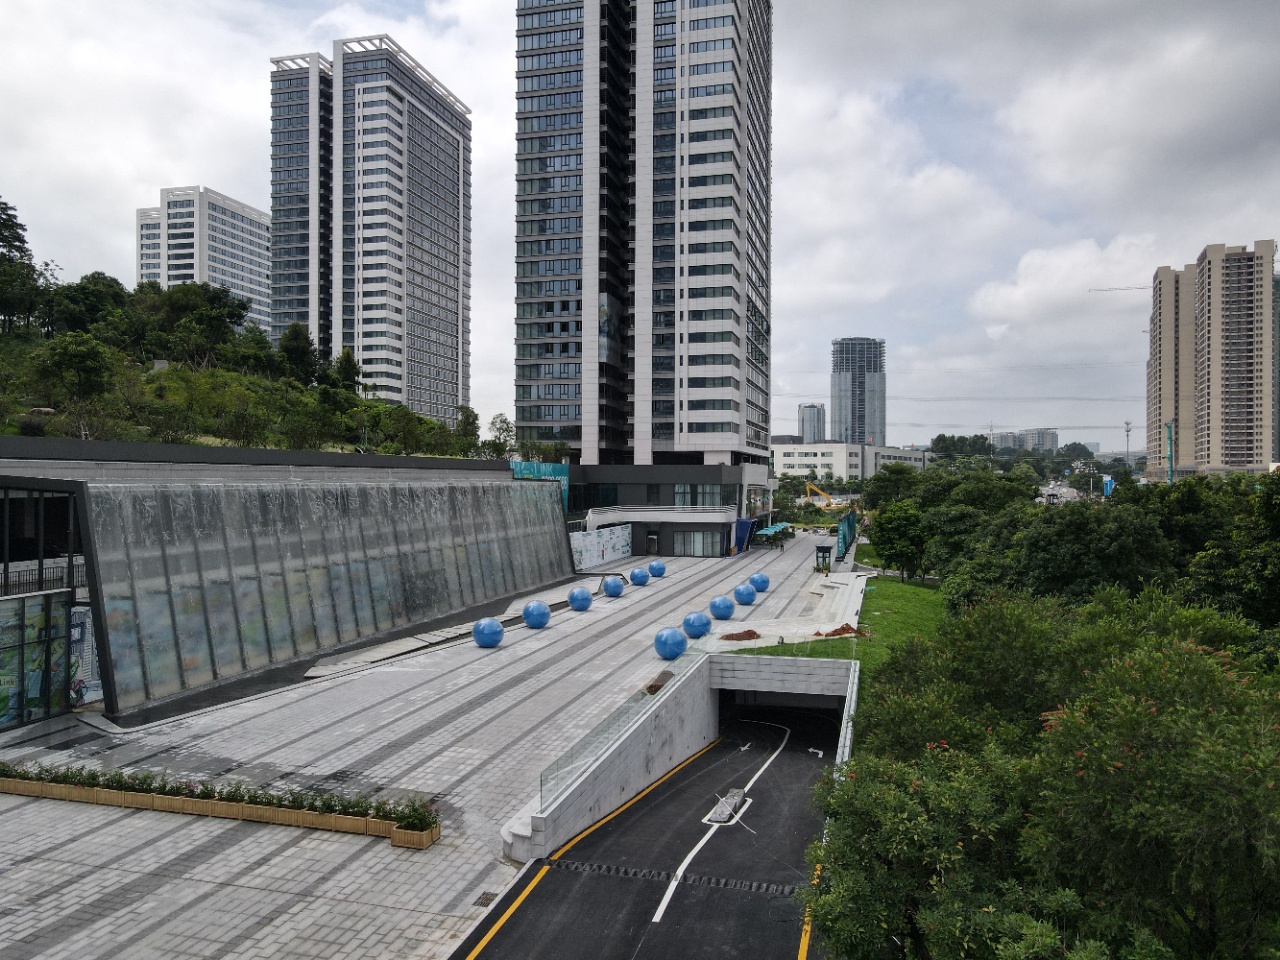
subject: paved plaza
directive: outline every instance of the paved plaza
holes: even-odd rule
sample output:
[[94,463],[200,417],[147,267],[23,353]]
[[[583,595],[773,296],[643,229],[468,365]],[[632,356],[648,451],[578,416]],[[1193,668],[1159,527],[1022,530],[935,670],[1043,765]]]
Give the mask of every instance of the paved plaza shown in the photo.
[[[558,612],[546,630],[509,629],[501,647],[483,651],[466,639],[124,732],[67,716],[0,735],[0,760],[162,771],[183,776],[389,795],[412,790],[432,797],[443,817],[443,838],[426,852],[397,849],[380,839],[258,824],[0,795],[0,960],[66,957],[90,958],[445,957],[517,875],[518,866],[502,858],[500,827],[538,794],[540,771],[665,667],[651,646],[655,632],[763,569],[773,587],[719,629],[806,615],[819,602],[809,538],[802,537],[787,551],[755,551],[739,559],[670,559],[666,577],[611,601],[600,596],[587,613]],[[538,596],[561,600],[569,587]]]

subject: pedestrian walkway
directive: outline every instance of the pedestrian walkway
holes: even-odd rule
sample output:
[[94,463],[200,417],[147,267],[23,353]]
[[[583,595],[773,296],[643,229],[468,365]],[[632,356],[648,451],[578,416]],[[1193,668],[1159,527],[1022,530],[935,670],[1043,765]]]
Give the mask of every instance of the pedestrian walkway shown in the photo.
[[756,551],[735,559],[667,559],[668,574],[613,601],[599,596],[587,613],[558,612],[544,631],[510,628],[501,647],[481,651],[466,637],[226,705],[125,731],[66,717],[0,735],[0,759],[162,771],[171,775],[395,795],[409,790],[434,797],[443,817],[443,838],[426,852],[400,850],[373,838],[0,795],[0,960],[75,956],[79,958],[443,957],[514,878],[517,868],[501,858],[500,827],[538,793],[540,771],[665,667],[651,646],[655,632],[763,569],[774,585],[731,623],[788,615],[813,601],[812,557],[798,551]]

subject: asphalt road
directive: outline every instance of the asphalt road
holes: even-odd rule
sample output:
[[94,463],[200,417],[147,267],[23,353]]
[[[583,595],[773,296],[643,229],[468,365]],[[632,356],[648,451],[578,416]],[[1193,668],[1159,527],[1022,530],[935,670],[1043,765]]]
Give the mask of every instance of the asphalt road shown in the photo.
[[[753,708],[721,719],[722,740],[635,801],[581,835],[547,860],[535,862],[456,952],[453,960],[642,960],[646,958],[737,958],[793,960],[799,955],[803,916],[794,892],[811,878],[803,857],[807,844],[821,832],[822,821],[810,802],[810,787],[834,756],[838,733],[836,713]],[[717,827],[704,821],[722,797],[732,788],[746,789],[746,799],[731,822]]]

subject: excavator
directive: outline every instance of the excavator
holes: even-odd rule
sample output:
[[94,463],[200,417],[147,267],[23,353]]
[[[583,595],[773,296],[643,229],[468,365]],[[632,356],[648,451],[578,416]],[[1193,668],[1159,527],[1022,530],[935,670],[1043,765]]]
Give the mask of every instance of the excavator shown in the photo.
[[812,498],[815,494],[825,499],[826,506],[819,504],[820,509],[829,511],[841,509],[840,505],[835,504],[831,496],[811,483],[806,481],[805,485],[806,495],[806,499],[813,503]]

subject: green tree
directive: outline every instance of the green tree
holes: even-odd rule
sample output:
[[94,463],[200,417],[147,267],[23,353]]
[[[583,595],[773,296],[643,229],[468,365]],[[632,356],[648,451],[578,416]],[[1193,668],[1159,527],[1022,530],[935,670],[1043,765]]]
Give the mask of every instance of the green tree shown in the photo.
[[280,338],[279,349],[285,371],[303,386],[309,386],[315,381],[319,364],[316,349],[309,332],[304,324],[296,322],[289,325]]
[[36,264],[26,241],[26,226],[18,219],[15,207],[0,199],[0,332],[9,335],[19,328],[28,328],[34,325],[56,283],[56,267],[51,263]]
[[78,331],[87,332],[92,324],[103,322],[111,312],[125,308],[129,298],[129,291],[115,278],[101,272],[91,272],[73,283],[64,284],[53,289],[46,305],[45,328],[54,333]]
[[1134,647],[1093,673],[1087,692],[1050,716],[1035,768],[1040,785],[1025,846],[1031,861],[1047,880],[1086,890],[1124,922],[1149,928],[1181,958],[1235,958],[1274,956],[1280,949],[1280,811],[1275,782],[1280,756],[1280,708],[1275,694],[1236,669],[1228,656],[1186,641],[1134,637]]
[[867,509],[872,510],[907,499],[912,496],[921,482],[921,474],[908,464],[891,463],[884,466],[864,484],[863,504]]
[[334,375],[343,388],[353,393],[358,393],[362,376],[362,370],[354,355],[352,348],[344,346],[334,366]]
[[904,580],[908,575],[922,573],[927,540],[925,535],[924,516],[916,504],[908,500],[893,503],[883,508],[873,521],[869,537],[871,543],[884,563],[889,567],[899,569]]
[[381,418],[380,429],[383,436],[385,449],[380,446],[380,452],[396,453],[408,455],[420,452],[424,449],[427,440],[422,418],[406,407],[394,404]]
[[51,387],[61,399],[74,405],[82,404],[103,396],[111,387],[115,365],[108,349],[87,333],[73,332],[57,336],[32,357],[30,362],[33,372],[39,381]]
[[475,457],[479,455],[480,439],[480,428],[478,415],[474,409],[465,405],[460,405],[457,409],[458,416],[456,426],[453,431],[453,455],[465,457]]
[[516,442],[515,427],[505,414],[500,413],[493,416],[488,425],[490,437],[480,444],[480,456],[485,459],[505,460],[510,458],[514,450]]

